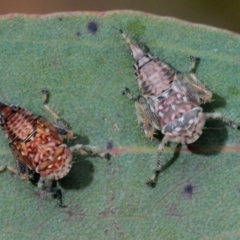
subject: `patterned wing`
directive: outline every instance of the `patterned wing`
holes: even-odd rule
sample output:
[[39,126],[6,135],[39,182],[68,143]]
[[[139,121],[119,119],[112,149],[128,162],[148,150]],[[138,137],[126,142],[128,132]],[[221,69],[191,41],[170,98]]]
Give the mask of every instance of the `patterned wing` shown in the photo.
[[181,93],[186,95],[186,101],[191,101],[200,105],[201,101],[197,92],[193,87],[191,82],[190,81],[186,76],[179,72],[178,72],[175,77],[175,81],[173,83],[172,89],[176,92],[181,92]]
[[160,130],[161,130],[161,117],[157,114],[156,113],[154,107],[154,101],[157,101],[157,98],[149,97],[147,97],[147,98],[142,95],[140,95],[137,100],[136,104],[138,119],[138,121],[143,128],[145,132],[146,136],[152,137],[153,133],[155,129]]
[[202,103],[211,102],[213,94],[212,93],[209,89],[207,89],[201,81],[195,77],[193,79],[191,76],[191,80],[188,78],[185,79],[188,80],[192,87],[198,94],[201,101],[201,105]]
[[38,122],[38,126],[37,130],[41,129],[39,128],[43,129],[46,129],[47,128],[50,130],[51,134],[52,137],[53,135],[54,139],[57,139],[62,141],[62,139],[60,135],[59,136],[59,132],[58,130],[51,122],[44,118],[40,116],[39,116],[37,120]]
[[187,99],[196,103],[201,104],[211,101],[212,96],[212,92],[205,87],[198,79],[191,79],[179,72],[176,75],[176,80],[174,81],[173,88],[176,92],[178,88],[181,92],[185,92],[187,97],[189,98]]
[[14,143],[10,143],[9,146],[11,150],[11,151],[14,156],[21,164],[25,165],[30,169],[35,170],[36,166],[32,160],[31,162],[31,159],[26,156],[23,155],[21,151],[23,144],[25,145],[24,141],[21,145],[21,143],[16,145]]

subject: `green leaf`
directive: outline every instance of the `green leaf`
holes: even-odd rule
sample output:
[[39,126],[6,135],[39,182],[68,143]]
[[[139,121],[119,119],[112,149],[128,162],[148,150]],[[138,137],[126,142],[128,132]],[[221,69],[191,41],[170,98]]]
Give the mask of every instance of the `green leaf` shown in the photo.
[[[171,161],[164,172],[160,174],[156,188],[151,189],[144,183],[152,174],[156,161],[156,151],[162,136],[152,142],[147,140],[137,124],[134,105],[120,93],[124,86],[128,86],[136,95],[138,91],[132,67],[133,60],[128,51],[128,46],[115,28],[122,28],[134,41],[146,43],[151,52],[185,74],[190,66],[189,56],[193,55],[202,58],[196,74],[214,93],[215,101],[206,106],[206,111],[219,111],[239,118],[240,89],[239,85],[240,71],[240,36],[227,31],[137,12],[117,11],[104,13],[64,13],[42,16],[8,15],[0,18],[0,65],[1,99],[21,105],[36,114],[51,119],[42,107],[41,89],[47,88],[51,94],[50,104],[55,111],[68,122],[78,137],[68,144],[84,143],[102,149],[113,146],[113,155],[110,161],[102,159],[76,155],[73,168],[68,176],[60,181],[64,197],[64,203],[69,207],[60,209],[50,195],[43,193],[30,183],[11,175],[7,172],[1,173],[0,189],[1,193],[0,208],[1,239],[198,239],[238,239],[240,234],[240,181],[238,177],[240,168],[239,149],[239,132],[218,121],[209,121],[201,138],[189,148],[184,146],[174,155],[174,143],[167,147],[163,155],[165,163]],[[14,165],[14,159],[9,150],[4,134],[0,134],[0,152],[1,166],[9,163]]]

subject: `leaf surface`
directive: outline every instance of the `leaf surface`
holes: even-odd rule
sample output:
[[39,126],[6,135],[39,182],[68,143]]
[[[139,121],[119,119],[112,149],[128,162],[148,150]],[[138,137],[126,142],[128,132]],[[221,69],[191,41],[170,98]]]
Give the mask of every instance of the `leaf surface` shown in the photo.
[[[94,146],[98,149],[111,148],[113,155],[110,161],[84,156],[75,155],[75,163],[69,175],[60,181],[67,208],[61,210],[50,196],[40,191],[30,183],[11,175],[7,172],[1,173],[0,187],[1,191],[0,209],[1,239],[198,239],[236,239],[240,237],[240,181],[238,175],[240,168],[239,150],[240,132],[232,129],[219,121],[209,121],[200,139],[189,147],[183,146],[174,154],[175,144],[168,145],[163,155],[165,163],[171,161],[164,172],[160,174],[157,186],[152,190],[144,184],[155,168],[157,147],[162,137],[161,133],[152,143],[147,140],[137,124],[134,105],[126,98],[121,95],[121,91],[126,85],[137,95],[138,91],[132,67],[133,62],[126,43],[115,28],[122,28],[134,41],[146,43],[151,52],[185,74],[190,66],[189,56],[193,55],[202,58],[196,73],[214,93],[215,101],[205,107],[206,111],[219,111],[237,119],[239,115],[240,89],[239,85],[240,71],[240,37],[230,32],[184,22],[178,20],[150,15],[144,13],[124,11],[114,11],[105,13],[62,13],[44,16],[9,15],[0,17],[0,66],[1,98],[15,104],[19,104],[36,114],[51,119],[42,107],[41,89],[47,88],[51,94],[50,103],[53,109],[67,121],[77,136],[70,144],[82,143]],[[15,165],[5,137],[0,134],[0,153],[1,165],[10,164]]]

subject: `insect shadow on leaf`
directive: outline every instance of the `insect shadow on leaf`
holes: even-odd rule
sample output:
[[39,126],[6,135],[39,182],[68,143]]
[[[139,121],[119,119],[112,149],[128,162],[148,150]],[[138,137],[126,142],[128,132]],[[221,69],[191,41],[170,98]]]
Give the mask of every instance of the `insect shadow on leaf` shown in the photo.
[[[94,171],[94,166],[92,162],[88,160],[86,156],[77,154],[73,154],[73,166],[70,171],[68,175],[61,179],[59,181],[60,186],[64,188],[65,189],[83,189],[89,185],[90,185],[93,179]],[[75,137],[69,141],[69,144],[74,145],[78,143],[80,143],[85,145],[89,144],[89,140],[87,136],[74,135]]]
[[[201,137],[196,141],[188,145],[187,146],[188,150],[196,154],[205,155],[215,155],[220,153],[228,137],[228,132],[226,126],[226,125],[222,120],[218,119],[209,119],[206,123],[203,129],[203,131]],[[213,93],[213,97],[214,101],[210,102],[208,102],[202,106],[203,110],[203,112],[212,112],[216,111],[217,108],[222,108],[226,106],[226,100],[217,94]]]

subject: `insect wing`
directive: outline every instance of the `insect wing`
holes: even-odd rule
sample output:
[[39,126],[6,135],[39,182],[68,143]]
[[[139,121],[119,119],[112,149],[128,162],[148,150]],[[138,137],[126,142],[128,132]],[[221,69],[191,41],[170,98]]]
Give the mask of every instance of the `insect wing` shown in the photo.
[[195,103],[200,104],[200,102],[201,102],[198,94],[194,89],[190,81],[188,81],[186,76],[179,72],[179,73],[176,74],[175,82],[174,80],[172,88],[175,92],[180,92],[186,95],[186,100],[184,101],[191,101]]
[[197,78],[196,81],[192,81],[188,78],[185,79],[188,80],[192,87],[197,93],[201,101],[200,104],[208,102],[210,102],[212,98],[212,94],[213,95],[211,91],[206,88]]
[[212,96],[212,92],[205,87],[197,78],[195,79],[191,78],[191,79],[179,72],[176,76],[176,80],[174,81],[173,88],[176,87],[181,91],[184,92],[186,92],[186,97],[187,95],[188,99],[196,103],[201,104],[211,101]]
[[21,164],[25,165],[29,168],[33,170],[34,170],[36,166],[33,163],[28,157],[22,155],[21,150],[21,145],[18,146],[18,148],[15,144],[11,143],[10,142],[9,146],[11,150],[11,151],[14,156]]
[[40,128],[45,129],[49,129],[51,134],[55,140],[56,139],[62,140],[59,134],[59,132],[57,128],[49,121],[46,119],[42,117],[39,117],[38,120],[38,124],[39,124],[38,128],[42,127]]
[[161,117],[155,113],[154,109],[152,109],[153,106],[155,101],[158,101],[157,98],[151,97],[147,97],[147,98],[141,95],[138,98],[137,105],[138,115],[140,115],[142,119],[144,119],[145,124],[148,125],[150,124],[153,128],[160,130],[161,128]]

